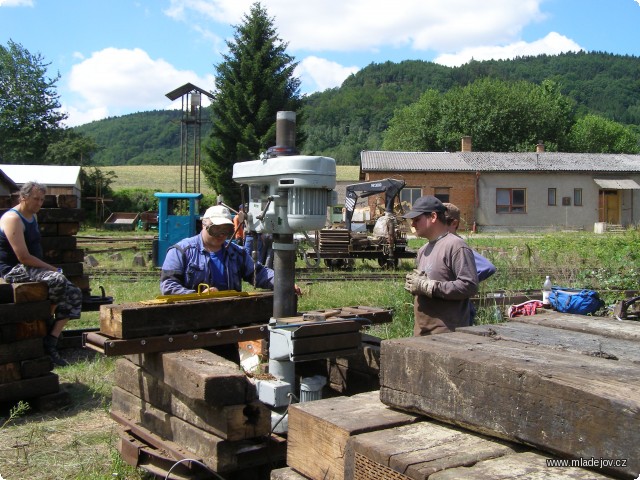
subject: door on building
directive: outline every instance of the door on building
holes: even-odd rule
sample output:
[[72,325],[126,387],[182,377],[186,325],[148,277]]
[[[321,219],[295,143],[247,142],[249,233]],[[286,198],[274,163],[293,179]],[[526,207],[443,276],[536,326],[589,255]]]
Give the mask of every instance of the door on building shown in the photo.
[[605,222],[611,224],[620,224],[620,196],[618,190],[599,190],[599,222]]

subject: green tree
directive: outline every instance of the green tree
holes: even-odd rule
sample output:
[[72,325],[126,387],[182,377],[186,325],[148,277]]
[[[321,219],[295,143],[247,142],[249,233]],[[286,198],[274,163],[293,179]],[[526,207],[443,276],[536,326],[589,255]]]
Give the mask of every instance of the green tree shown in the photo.
[[83,202],[83,206],[87,215],[87,219],[100,222],[105,219],[101,218],[105,208],[105,200],[111,200],[114,194],[110,185],[118,178],[113,170],[105,171],[95,167],[91,168],[82,168],[80,173],[81,183],[82,198],[89,201]]
[[569,136],[570,151],[590,153],[624,153],[635,154],[640,153],[640,136],[632,130],[632,128],[593,114],[587,114],[577,120],[571,129]]
[[99,148],[96,142],[90,137],[79,133],[70,129],[65,129],[60,140],[48,146],[45,157],[48,165],[73,165],[88,166],[92,165],[92,156]]
[[439,140],[435,126],[440,123],[443,96],[435,90],[427,90],[416,103],[398,110],[390,122],[384,138],[383,145],[384,150],[421,151],[437,151],[442,150],[443,145],[438,145]]
[[56,84],[60,77],[59,74],[52,78],[45,76],[48,65],[40,54],[32,54],[21,45],[9,40],[7,46],[0,45],[0,159],[5,163],[32,164],[42,164],[45,160],[45,154],[49,145],[59,139],[63,129],[60,123],[68,117],[60,111],[59,97],[56,91]]
[[[236,26],[233,41],[226,42],[230,52],[223,56],[224,61],[216,66],[216,81],[217,91],[212,106],[212,131],[209,144],[205,148],[209,158],[202,158],[202,171],[209,184],[224,197],[225,202],[235,205],[240,202],[240,190],[232,179],[233,163],[259,158],[259,154],[275,144],[275,122],[277,112],[282,110],[293,111],[301,110],[302,101],[299,92],[300,80],[292,75],[297,64],[286,52],[287,44],[281,41],[266,10],[258,3],[254,3],[241,24]],[[303,141],[302,128],[297,128],[297,146]],[[297,122],[301,126],[302,116],[298,115]]]
[[487,78],[476,81],[464,87],[454,87],[442,95],[432,90],[425,93],[419,101],[397,112],[384,136],[384,147],[412,151],[459,150],[461,136],[472,135],[474,150],[503,152],[514,151],[531,151],[539,140],[543,140],[550,151],[565,145],[568,132],[572,123],[574,103],[570,98],[562,95],[554,82],[544,81],[540,86],[525,81],[511,82]]

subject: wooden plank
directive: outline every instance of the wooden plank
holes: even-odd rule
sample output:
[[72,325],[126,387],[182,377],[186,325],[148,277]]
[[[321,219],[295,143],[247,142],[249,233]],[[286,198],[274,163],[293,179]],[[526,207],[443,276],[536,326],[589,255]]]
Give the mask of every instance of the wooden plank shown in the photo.
[[379,375],[380,343],[381,339],[367,334],[362,334],[362,341],[356,354],[327,359],[327,373],[329,386],[334,390],[344,395],[352,395],[375,390],[379,390]]
[[56,199],[57,207],[63,209],[76,209],[78,205],[78,198],[76,195],[64,194],[58,194]]
[[38,213],[38,222],[45,222],[56,223],[67,222],[81,222],[84,220],[85,214],[84,210],[80,209],[43,208]]
[[52,194],[45,194],[44,199],[42,207],[45,208],[56,208],[57,206],[56,196]]
[[380,347],[381,339],[377,337],[366,334],[362,334],[362,341],[360,346],[358,352],[352,355],[330,359],[328,363],[347,367],[353,370],[372,375],[378,375],[380,368]]
[[33,398],[58,392],[59,388],[59,383],[58,376],[52,372],[47,375],[35,378],[18,380],[18,381],[0,384],[0,402],[14,402],[20,400],[27,400]]
[[243,297],[231,297],[166,304],[146,305],[135,303],[100,306],[100,332],[115,338],[136,338],[201,330],[258,323],[268,323],[273,311],[273,292],[267,292]]
[[0,325],[0,343],[11,343],[16,341],[39,337],[44,337],[47,333],[46,320],[27,320],[27,321]]
[[58,234],[58,225],[57,223],[45,222],[40,222],[38,225],[40,233],[43,236],[57,236]]
[[310,478],[331,480],[344,478],[344,463],[347,452],[349,437],[363,433],[408,424],[418,421],[418,416],[390,409],[382,404],[377,391],[346,397],[341,397],[294,404],[289,407],[289,421],[287,455],[287,464],[298,472]]
[[68,250],[75,250],[77,247],[77,241],[76,237],[72,236],[58,236],[56,237],[42,237],[41,242],[43,250],[45,256],[55,256],[58,252]]
[[77,249],[75,250],[71,250],[62,252],[62,256],[61,263],[67,264],[83,262],[84,260],[84,249]]
[[42,338],[33,338],[6,344],[0,344],[0,364],[36,358],[40,357],[44,355],[43,340]]
[[581,480],[592,480],[609,479],[613,477],[585,469],[573,467],[553,468],[547,467],[546,462],[550,457],[534,452],[526,452],[482,461],[475,464],[439,472],[430,477],[430,480],[458,480],[462,477],[466,480],[486,480],[511,478]]
[[627,467],[615,467],[608,471],[616,474],[637,476],[640,472],[640,451],[636,448],[640,441],[640,378],[635,364],[579,355],[538,346],[455,333],[384,341],[381,348],[381,400],[389,406],[426,415],[482,433],[531,445],[553,454],[569,458],[600,458],[606,451],[607,457],[628,460]]
[[14,304],[24,303],[42,301],[46,301],[48,298],[48,285],[44,282],[29,282],[25,283],[16,283],[12,284],[14,295]]
[[374,391],[378,391],[380,387],[378,375],[372,375],[353,370],[341,365],[333,364],[329,366],[328,379],[328,386],[333,390],[343,395],[353,395],[366,392]]
[[237,364],[205,350],[198,349],[175,352],[127,355],[126,358],[178,392],[185,397],[204,402],[208,404],[221,406],[242,404],[254,401],[257,397],[255,386],[249,381],[244,373]]
[[456,329],[457,332],[468,333],[497,339],[543,346],[575,353],[612,360],[630,361],[636,363],[640,363],[640,346],[637,341],[623,340],[592,334],[541,326],[518,322],[510,322],[501,324],[481,325]]
[[9,304],[0,304],[0,325],[4,325],[19,322],[35,320],[45,320],[49,318],[50,314],[50,302],[48,301],[33,302],[17,305],[13,303]]
[[306,480],[308,478],[298,473],[294,470],[289,467],[285,467],[283,468],[275,469],[271,471],[270,476],[270,480]]
[[13,303],[13,290],[11,284],[5,283],[4,279],[0,279],[0,304]]
[[44,356],[32,359],[23,360],[20,364],[20,374],[23,379],[43,376],[52,370],[53,366],[51,359],[48,355],[44,355]]
[[72,403],[71,394],[65,390],[60,390],[55,392],[49,393],[35,397],[30,403],[34,409],[41,412],[48,411],[59,411],[64,408],[69,407]]
[[245,404],[233,405],[221,407],[196,401],[182,395],[126,359],[119,359],[116,363],[114,384],[156,408],[175,416],[201,429],[227,440],[240,440],[268,435],[271,429],[271,411],[261,402],[257,401]]
[[361,337],[359,332],[346,333],[330,335],[322,335],[311,337],[296,338],[291,344],[291,350],[290,352],[292,356],[300,356],[312,354],[319,352],[327,352],[328,357],[329,352],[343,350],[356,350],[360,344]]
[[20,362],[10,362],[8,363],[0,364],[0,384],[5,383],[13,382],[17,381],[21,379],[20,366]]
[[[145,428],[162,438],[169,440],[200,457],[207,466],[216,472],[228,472],[257,465],[268,463],[268,456],[265,452],[268,447],[266,442],[262,440],[246,440],[231,442],[204,431],[176,417],[157,409],[118,387],[113,387],[112,411],[116,416],[125,417]],[[245,455],[245,450],[252,451],[254,455]]]
[[107,356],[116,356],[141,353],[164,352],[186,349],[206,348],[221,345],[235,344],[247,340],[267,340],[269,333],[266,325],[248,325],[241,328],[235,328],[193,332],[181,334],[166,335],[133,339],[114,339],[97,332],[87,332],[83,337],[83,346],[97,351]]
[[[345,462],[345,480],[351,480],[365,478],[375,478],[370,474],[377,472],[377,478],[391,478],[394,474],[408,480],[425,480],[435,473],[462,466],[471,466],[477,462],[518,452],[522,448],[513,444],[472,433],[456,427],[449,426],[433,421],[424,421],[419,423],[356,435],[351,440],[351,453]],[[369,475],[364,474],[369,470]]]
[[524,316],[511,318],[510,321],[515,322],[519,322],[550,327],[559,329],[600,335],[606,337],[628,340],[640,341],[640,329],[638,329],[638,322],[630,320],[619,320],[611,318],[597,317],[559,313],[552,310],[545,310],[531,316]]

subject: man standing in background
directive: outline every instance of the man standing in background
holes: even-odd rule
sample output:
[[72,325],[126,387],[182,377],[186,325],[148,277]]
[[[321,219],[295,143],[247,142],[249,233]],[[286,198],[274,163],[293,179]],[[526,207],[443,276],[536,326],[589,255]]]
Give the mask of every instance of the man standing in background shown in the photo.
[[417,269],[406,276],[405,289],[414,295],[414,335],[419,336],[450,332],[459,327],[470,325],[471,313],[471,299],[478,291],[478,279],[473,252],[463,239],[449,232],[445,216],[446,208],[440,200],[433,196],[428,195],[419,198],[415,201],[412,208],[404,217],[410,219],[417,235],[428,239],[428,243],[419,249],[416,260]]

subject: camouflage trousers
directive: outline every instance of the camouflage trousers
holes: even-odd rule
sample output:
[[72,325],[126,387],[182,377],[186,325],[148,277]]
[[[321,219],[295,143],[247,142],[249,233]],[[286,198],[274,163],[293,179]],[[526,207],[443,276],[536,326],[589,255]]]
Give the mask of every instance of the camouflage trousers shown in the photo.
[[83,294],[81,290],[67,279],[62,273],[56,272],[41,268],[26,266],[18,263],[3,278],[10,283],[39,282],[45,282],[48,286],[49,301],[56,306],[55,313],[56,320],[71,319],[80,319]]

